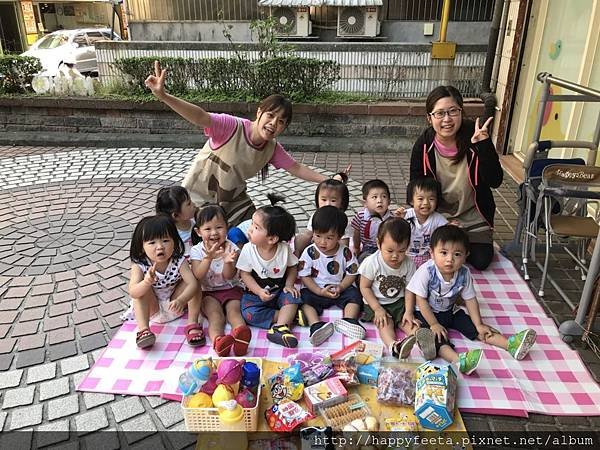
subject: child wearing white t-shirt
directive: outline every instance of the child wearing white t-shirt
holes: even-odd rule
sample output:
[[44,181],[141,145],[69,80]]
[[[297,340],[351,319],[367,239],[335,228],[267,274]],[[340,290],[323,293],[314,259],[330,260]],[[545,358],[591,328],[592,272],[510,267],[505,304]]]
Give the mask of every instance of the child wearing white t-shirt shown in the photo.
[[409,183],[407,190],[407,198],[412,207],[408,208],[399,208],[396,212],[396,214],[406,219],[411,225],[411,241],[408,251],[408,255],[413,261],[418,269],[424,262],[430,259],[430,244],[431,234],[439,227],[447,224],[448,220],[441,214],[436,211],[437,206],[441,195],[441,188],[438,181],[430,177],[426,177],[413,180]]
[[[415,299],[413,294],[405,290],[406,285],[415,271],[414,262],[405,256],[410,240],[410,225],[403,219],[399,217],[393,217],[384,221],[379,228],[377,238],[378,250],[364,260],[359,269],[360,279],[360,290],[366,304],[363,321],[373,321],[378,330],[380,337],[393,356],[402,359],[407,358],[415,342],[414,332],[419,328],[414,316]],[[396,325],[408,336],[401,340],[396,340]]]
[[[315,212],[312,219],[313,243],[304,250],[299,261],[299,274],[305,287],[300,291],[303,303],[302,310],[310,327],[310,342],[317,347],[333,334],[334,329],[346,336],[355,339],[364,339],[365,329],[358,321],[362,308],[362,297],[354,284],[358,271],[358,264],[350,248],[339,241],[348,223],[348,219],[343,211],[334,206],[323,206]],[[332,323],[319,320],[323,310],[335,305],[344,311],[343,318]]]
[[264,206],[256,210],[252,217],[252,223],[249,229],[249,243],[243,246],[236,265],[239,270],[240,277],[246,287],[241,302],[241,312],[247,324],[267,329],[267,340],[289,348],[297,348],[298,341],[289,328],[296,316],[298,305],[302,303],[299,293],[294,287],[297,274],[297,266],[298,260],[286,242],[294,237],[295,223],[293,216],[282,207],[276,206]]
[[[435,230],[431,238],[432,260],[428,261],[417,270],[407,286],[407,290],[416,296],[417,307],[415,318],[421,322],[422,328],[417,331],[416,336],[417,342],[426,359],[433,359],[438,355],[448,362],[458,364],[460,372],[466,375],[473,373],[480,363],[483,353],[481,349],[472,350],[458,354],[448,339],[447,329],[455,329],[471,340],[479,339],[491,345],[505,349],[517,360],[523,359],[536,341],[536,332],[532,329],[526,329],[508,338],[482,321],[470,271],[464,264],[468,255],[469,242],[467,234],[455,225],[445,225]],[[468,311],[468,315],[463,309],[455,308],[457,297],[462,297]]]

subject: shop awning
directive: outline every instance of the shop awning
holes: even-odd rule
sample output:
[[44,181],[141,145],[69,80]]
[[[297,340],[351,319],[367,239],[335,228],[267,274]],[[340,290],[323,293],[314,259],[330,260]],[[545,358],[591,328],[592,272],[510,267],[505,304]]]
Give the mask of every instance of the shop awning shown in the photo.
[[287,7],[312,6],[318,7],[321,6],[335,6],[342,7],[355,6],[359,7],[372,6],[383,6],[383,0],[258,0],[259,6],[280,7],[284,6]]
[[353,7],[352,6],[358,7],[373,6],[383,6],[383,0],[323,0],[323,6]]
[[319,7],[323,5],[323,0],[259,0],[258,3],[259,6],[277,7],[291,7],[312,6]]

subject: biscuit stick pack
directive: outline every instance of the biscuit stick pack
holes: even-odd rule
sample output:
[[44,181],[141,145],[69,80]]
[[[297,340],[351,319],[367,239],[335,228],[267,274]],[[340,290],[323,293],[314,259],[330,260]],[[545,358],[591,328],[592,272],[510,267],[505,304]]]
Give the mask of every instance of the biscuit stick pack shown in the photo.
[[440,367],[428,362],[418,366],[416,373],[415,415],[418,419],[422,427],[439,431],[444,429],[453,423],[457,384],[457,377],[452,367],[448,365]]

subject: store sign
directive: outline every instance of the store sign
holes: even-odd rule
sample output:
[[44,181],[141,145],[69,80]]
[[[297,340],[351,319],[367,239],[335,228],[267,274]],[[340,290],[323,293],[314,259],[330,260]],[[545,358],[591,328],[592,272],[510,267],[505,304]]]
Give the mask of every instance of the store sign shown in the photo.
[[36,23],[32,1],[21,1],[21,6],[25,27],[27,34],[37,34],[38,31]]

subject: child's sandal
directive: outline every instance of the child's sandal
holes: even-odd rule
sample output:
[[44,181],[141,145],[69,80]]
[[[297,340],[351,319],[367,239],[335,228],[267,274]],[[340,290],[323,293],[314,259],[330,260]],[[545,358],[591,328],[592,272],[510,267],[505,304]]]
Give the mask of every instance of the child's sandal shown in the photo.
[[136,344],[138,348],[143,349],[151,347],[155,342],[156,338],[155,334],[148,328],[144,328],[146,329],[141,330],[136,333]]
[[[192,347],[197,347],[201,346],[205,344],[206,340],[201,324],[189,324],[185,326],[185,334],[187,343]],[[192,331],[199,331],[195,333]]]
[[213,344],[213,348],[218,357],[225,357],[229,355],[233,346],[234,346],[235,340],[231,335],[220,335],[215,338]]
[[243,356],[247,354],[249,345],[252,335],[250,328],[245,325],[240,326],[232,330],[231,335],[234,340],[233,348],[233,352],[235,356]]

